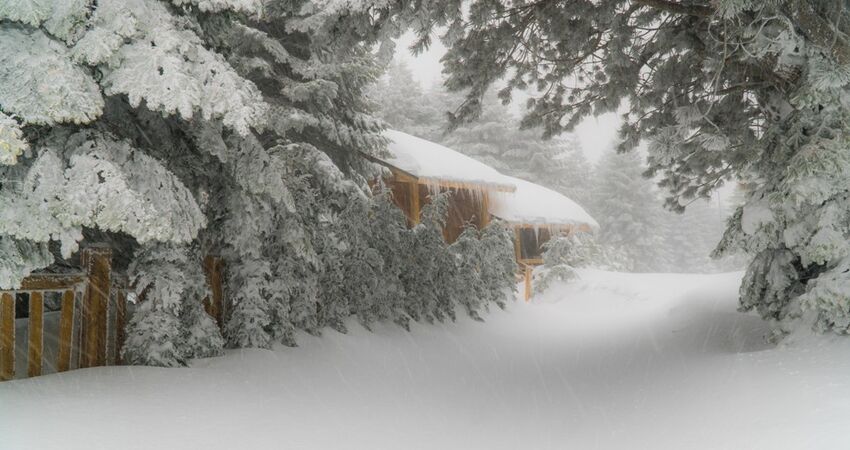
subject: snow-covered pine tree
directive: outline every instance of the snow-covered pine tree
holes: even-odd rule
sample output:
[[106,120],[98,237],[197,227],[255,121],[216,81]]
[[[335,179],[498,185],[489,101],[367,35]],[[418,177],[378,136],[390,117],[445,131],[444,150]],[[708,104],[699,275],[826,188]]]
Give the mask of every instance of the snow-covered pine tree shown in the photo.
[[601,265],[604,258],[602,248],[596,243],[593,235],[586,233],[561,233],[554,237],[544,244],[543,260],[544,264],[541,273],[537,274],[537,281],[534,285],[534,291],[538,293],[543,292],[557,282],[565,282],[573,280],[579,277],[575,269],[595,265]]
[[707,199],[697,199],[688,205],[686,210],[682,213],[668,212],[662,216],[664,245],[667,251],[670,271],[681,272],[695,272],[704,273],[722,270],[725,264],[727,272],[735,268],[730,261],[720,261],[712,259],[710,255],[722,235],[725,225],[726,214],[718,208],[717,202]]
[[221,353],[223,342],[215,323],[203,310],[201,300],[210,294],[202,269],[201,258],[196,249],[163,244],[148,247],[137,254],[128,271],[135,298],[142,299],[127,327],[127,340],[122,350],[122,360],[129,364],[169,366],[180,366],[189,358],[213,356]]
[[456,240],[449,247],[449,251],[458,270],[453,280],[454,288],[453,293],[458,304],[463,306],[468,315],[477,320],[482,320],[477,311],[486,306],[489,300],[486,295],[486,286],[482,271],[484,255],[478,228],[468,223]]
[[376,104],[375,115],[387,123],[389,127],[434,142],[440,142],[444,137],[447,124],[444,108],[452,104],[452,98],[438,86],[426,89],[414,78],[412,70],[404,60],[394,58],[388,65],[382,75],[377,81],[367,92],[369,96]]
[[414,320],[432,322],[455,318],[454,301],[459,296],[454,292],[458,285],[455,281],[455,261],[453,255],[447,251],[447,246],[442,233],[448,209],[448,193],[431,194],[429,203],[422,208],[421,222],[412,229],[412,233],[403,250],[409,257],[410,261],[401,275],[406,294],[406,307],[408,315]]
[[455,306],[461,306],[468,315],[477,320],[483,320],[480,313],[488,310],[491,303],[503,309],[510,293],[515,290],[514,279],[516,271],[511,234],[505,225],[496,221],[480,230],[468,224],[454,243],[447,245],[443,237],[442,230],[447,212],[449,193],[443,192],[430,195],[430,202],[422,209],[422,221],[407,234],[402,250],[411,260],[400,274],[406,296],[405,307],[408,315],[414,320],[432,322],[456,319]]
[[512,230],[503,222],[494,220],[482,229],[480,235],[481,274],[485,291],[484,295],[488,302],[496,305],[502,309],[506,306],[506,294],[516,291],[515,275],[517,270]]

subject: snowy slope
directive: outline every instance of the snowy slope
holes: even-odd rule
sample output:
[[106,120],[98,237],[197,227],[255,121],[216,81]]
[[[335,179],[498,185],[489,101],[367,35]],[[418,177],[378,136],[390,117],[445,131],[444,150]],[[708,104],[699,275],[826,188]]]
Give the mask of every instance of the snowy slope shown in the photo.
[[594,229],[599,227],[598,223],[579,205],[569,198],[557,192],[547,188],[518,178],[505,176],[517,187],[515,192],[498,192],[491,194],[490,213],[508,222],[545,226],[550,225],[587,225]]
[[438,144],[395,130],[386,130],[383,135],[389,140],[388,151],[391,157],[386,159],[387,163],[420,178],[425,182],[449,181],[464,184],[481,184],[497,189],[512,190],[516,187],[503,175],[491,167],[463,154]]
[[487,324],[464,320],[452,325],[415,326],[410,334],[388,325],[370,333],[354,325],[349,336],[330,332],[321,338],[299,336],[300,348],[269,351],[232,351],[225,357],[199,361],[190,369],[100,368],[0,384],[0,446],[3,450],[36,449],[480,449],[847,449],[846,427],[850,420],[850,338],[820,338],[777,349],[764,343],[765,326],[756,317],[735,312],[738,275],[638,275],[585,271],[582,280],[556,289],[531,304],[517,303],[487,316]]

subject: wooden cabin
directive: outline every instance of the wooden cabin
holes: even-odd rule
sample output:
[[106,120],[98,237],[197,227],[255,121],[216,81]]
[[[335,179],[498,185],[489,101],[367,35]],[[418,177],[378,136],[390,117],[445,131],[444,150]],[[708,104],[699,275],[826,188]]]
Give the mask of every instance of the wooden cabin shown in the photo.
[[429,202],[429,195],[436,192],[451,192],[447,221],[443,231],[446,241],[450,243],[457,239],[466,223],[471,223],[480,228],[486,226],[490,221],[489,198],[496,193],[511,193],[517,188],[495,169],[471,158],[441,145],[394,130],[387,130],[384,135],[388,140],[388,156],[383,158],[368,158],[388,169],[391,174],[383,180],[392,191],[394,203],[404,212],[411,227],[419,222],[422,207]]
[[503,220],[514,230],[514,242],[518,267],[525,280],[525,299],[530,299],[533,267],[542,264],[543,245],[553,236],[562,233],[591,232],[598,228],[596,221],[579,205],[562,194],[528,181],[504,175],[487,165],[441,145],[394,130],[387,130],[384,135],[388,140],[388,156],[383,158],[366,157],[388,169],[391,175],[384,178],[393,195],[393,202],[407,215],[409,226],[419,223],[422,206],[428,203],[429,193],[450,191],[448,218],[443,233],[447,243],[455,242],[467,222],[481,228],[487,225],[493,216]]
[[490,211],[493,216],[503,220],[514,230],[516,258],[521,265],[534,266],[543,264],[543,245],[554,236],[562,233],[591,232],[599,228],[597,222],[578,204],[560,193],[539,185],[517,178],[505,176],[517,188],[513,193],[499,193],[494,195],[490,203]]

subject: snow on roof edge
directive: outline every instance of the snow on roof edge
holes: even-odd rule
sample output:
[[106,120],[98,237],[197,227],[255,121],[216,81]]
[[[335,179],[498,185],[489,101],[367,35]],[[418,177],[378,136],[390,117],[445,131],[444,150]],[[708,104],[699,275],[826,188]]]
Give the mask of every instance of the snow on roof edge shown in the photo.
[[599,225],[593,217],[585,211],[583,207],[571,199],[555,191],[545,187],[522,179],[505,176],[517,186],[517,190],[512,194],[496,193],[491,197],[489,210],[492,215],[514,225],[524,225],[554,228],[560,226],[587,226],[593,231],[598,230]]
[[395,130],[387,130],[383,134],[388,140],[387,150],[391,157],[372,157],[378,162],[396,169],[417,178],[420,183],[438,185],[454,184],[461,188],[475,190],[489,190],[513,192],[517,187],[495,169],[468,156],[444,146]]

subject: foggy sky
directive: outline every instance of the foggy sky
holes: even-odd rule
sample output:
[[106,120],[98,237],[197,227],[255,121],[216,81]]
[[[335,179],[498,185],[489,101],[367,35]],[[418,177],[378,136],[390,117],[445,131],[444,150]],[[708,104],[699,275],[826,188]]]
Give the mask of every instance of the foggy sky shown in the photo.
[[[440,60],[446,49],[438,39],[434,39],[429,50],[417,56],[412,55],[408,48],[414,42],[414,34],[406,33],[397,41],[397,45],[395,58],[406,61],[414,76],[424,87],[430,87],[442,81],[442,66]],[[584,152],[589,161],[596,162],[604,151],[612,147],[620,121],[616,114],[611,113],[586,119],[578,126],[575,132],[581,143]],[[515,102],[511,104],[518,109],[521,102]]]

